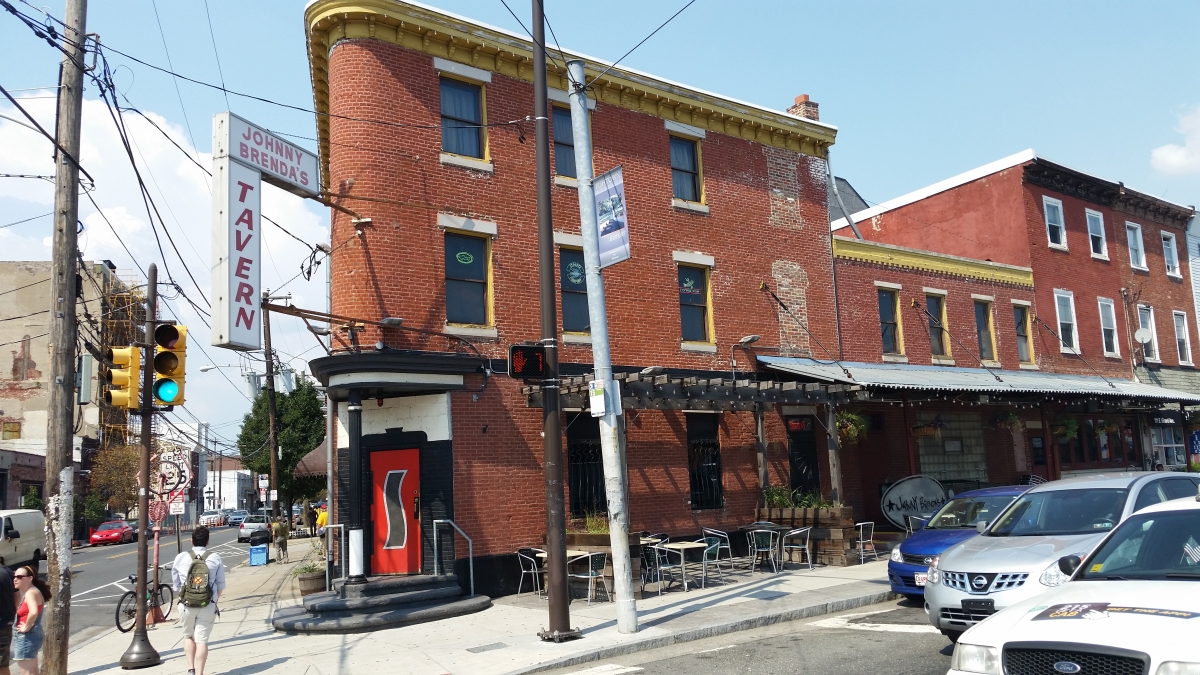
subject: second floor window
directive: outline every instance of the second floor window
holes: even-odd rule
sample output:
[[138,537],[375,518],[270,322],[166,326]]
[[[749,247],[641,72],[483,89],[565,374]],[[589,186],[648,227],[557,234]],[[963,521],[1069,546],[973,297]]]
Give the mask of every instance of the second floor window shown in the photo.
[[881,332],[883,354],[902,354],[900,333],[898,291],[889,289],[878,289],[878,301]]
[[560,253],[560,263],[562,318],[562,331],[570,333],[590,333],[590,319],[586,283],[583,252],[576,249],[561,248]]
[[1181,276],[1178,252],[1177,250],[1175,236],[1169,233],[1162,233],[1162,241],[1166,271],[1167,275],[1177,276]]
[[701,202],[700,176],[698,142],[694,140],[672,136],[670,140],[670,153],[673,187],[673,196],[678,199],[691,202]]
[[1158,361],[1157,340],[1154,322],[1154,317],[1153,308],[1149,306],[1138,305],[1138,313],[1139,329],[1143,329],[1147,331],[1148,335],[1142,335],[1149,338],[1147,342],[1142,343],[1143,357],[1147,360]]
[[680,265],[678,269],[678,288],[680,305],[681,333],[682,340],[686,342],[709,342],[708,272],[707,268]]
[[470,236],[446,233],[445,238],[445,270],[446,322],[451,324],[488,325],[489,287],[488,253],[489,240],[482,237]]
[[926,295],[926,308],[929,315],[928,320],[931,349],[932,356],[945,357],[949,352],[946,338],[945,315],[945,299],[943,295]]
[[1182,312],[1174,312],[1173,316],[1178,358],[1180,364],[1191,364],[1189,333],[1186,314]]
[[552,111],[555,169],[557,175],[567,177],[577,177],[571,111],[553,106]]
[[980,359],[986,361],[995,361],[995,347],[991,314],[991,302],[976,300],[974,304],[976,327]]
[[1141,226],[1133,223],[1127,223],[1127,237],[1131,266],[1137,268],[1146,269],[1146,263],[1143,243]]
[[1047,197],[1043,197],[1044,212],[1049,244],[1053,246],[1065,248],[1066,244],[1065,225],[1064,225],[1062,205],[1061,201]]
[[484,159],[484,137],[481,86],[443,77],[440,81],[440,95],[442,138],[442,150],[447,153]]
[[1065,353],[1079,354],[1073,296],[1070,291],[1056,290],[1055,295],[1056,309],[1060,343],[1060,349]]
[[1032,363],[1032,351],[1030,337],[1030,315],[1028,306],[1018,305],[1014,305],[1014,312],[1015,332],[1016,336],[1019,361],[1023,363]]
[[1092,257],[1107,258],[1106,238],[1104,228],[1103,216],[1099,212],[1087,210],[1086,215]]
[[1102,333],[1103,351],[1106,356],[1119,356],[1119,346],[1117,342],[1115,311],[1115,305],[1111,299],[1099,298],[1098,300],[1100,323]]

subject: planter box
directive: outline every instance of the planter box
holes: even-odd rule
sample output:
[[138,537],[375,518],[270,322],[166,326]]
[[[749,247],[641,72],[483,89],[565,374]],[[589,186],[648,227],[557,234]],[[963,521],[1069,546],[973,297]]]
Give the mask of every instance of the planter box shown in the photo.
[[325,571],[313,572],[297,575],[301,596],[306,596],[313,593],[325,591]]
[[755,510],[755,519],[769,521],[777,524],[798,527],[831,528],[853,528],[854,522],[853,507],[833,507],[831,508],[794,508],[788,509],[772,508],[764,509],[760,508]]

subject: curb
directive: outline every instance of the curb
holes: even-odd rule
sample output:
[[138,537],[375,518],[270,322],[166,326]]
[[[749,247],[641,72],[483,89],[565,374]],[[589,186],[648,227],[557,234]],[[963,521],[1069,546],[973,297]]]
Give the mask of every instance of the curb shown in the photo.
[[675,634],[651,638],[609,647],[600,648],[593,651],[552,660],[511,671],[505,675],[522,675],[578,665],[672,645],[761,627],[849,610],[894,599],[900,596],[889,590],[835,600],[729,622],[685,630]]

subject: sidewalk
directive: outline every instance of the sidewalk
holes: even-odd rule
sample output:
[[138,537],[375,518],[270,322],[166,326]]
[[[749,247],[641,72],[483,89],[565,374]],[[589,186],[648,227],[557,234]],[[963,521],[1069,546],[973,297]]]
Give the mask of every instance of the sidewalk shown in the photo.
[[[347,675],[351,673],[398,672],[415,675],[513,675],[588,662],[681,642],[878,603],[892,597],[886,579],[886,560],[848,568],[825,567],[774,574],[737,574],[729,583],[684,593],[677,590],[638,601],[640,632],[623,636],[616,631],[614,604],[576,600],[571,605],[571,626],[583,629],[585,638],[559,644],[541,642],[535,634],[547,624],[546,601],[531,594],[497,599],[493,607],[479,613],[431,623],[360,634],[340,635],[286,635],[272,631],[269,620],[276,608],[300,603],[297,585],[286,564],[231,570],[221,619],[214,630],[208,672],[226,674]],[[116,634],[83,646],[70,655],[71,674],[121,673],[117,662],[128,644],[127,636]],[[150,639],[163,657],[163,665],[138,671],[149,675],[184,672],[180,628],[170,623],[151,630]],[[306,543],[293,542],[293,561],[308,551]]]

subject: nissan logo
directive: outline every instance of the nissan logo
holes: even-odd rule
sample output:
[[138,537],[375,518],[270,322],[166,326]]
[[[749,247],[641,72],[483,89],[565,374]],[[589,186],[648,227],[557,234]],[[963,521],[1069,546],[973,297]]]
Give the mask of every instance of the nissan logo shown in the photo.
[[1081,670],[1081,666],[1077,663],[1066,661],[1055,662],[1053,666],[1054,670],[1060,673],[1070,674],[1079,673]]
[[923,561],[925,565],[932,565],[933,559],[932,557],[924,557]]
[[986,577],[982,575],[978,575],[973,578],[971,582],[972,583],[972,587],[978,590],[982,590],[986,588],[988,584],[988,581]]

